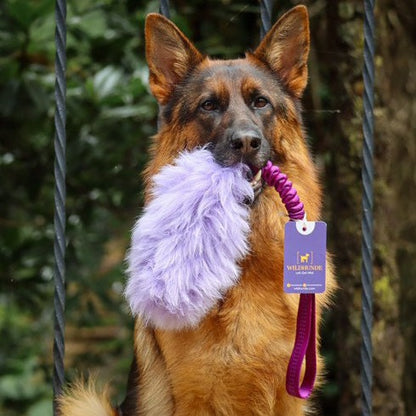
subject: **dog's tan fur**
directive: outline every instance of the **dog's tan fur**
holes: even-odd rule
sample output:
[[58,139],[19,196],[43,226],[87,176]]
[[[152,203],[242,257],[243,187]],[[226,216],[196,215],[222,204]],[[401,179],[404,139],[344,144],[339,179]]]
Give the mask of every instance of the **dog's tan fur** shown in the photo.
[[88,382],[84,383],[80,381],[75,382],[67,391],[63,396],[58,399],[58,406],[61,414],[67,416],[78,416],[82,415],[95,416],[117,416],[117,412],[110,406],[108,390],[107,387],[99,391],[96,386],[95,378],[91,377]]
[[[251,253],[242,263],[242,275],[239,282],[196,328],[178,331],[168,331],[146,327],[138,318],[135,328],[135,347],[136,367],[133,372],[128,403],[122,408],[124,416],[165,416],[214,415],[231,416],[260,415],[299,416],[305,414],[305,401],[287,395],[285,388],[286,371],[295,336],[298,296],[283,293],[283,234],[286,221],[285,210],[275,190],[266,187],[258,198],[251,211]],[[271,138],[273,154],[277,155],[280,168],[291,180],[305,206],[309,221],[320,219],[321,193],[316,172],[307,148],[297,105],[307,82],[307,60],[309,49],[309,29],[306,7],[298,6],[282,17],[266,36],[255,52],[242,59],[230,61],[230,65],[238,65],[275,73],[288,92],[284,97],[285,117],[276,116],[267,128],[266,135]],[[223,61],[214,61],[202,56],[182,33],[171,23],[159,15],[149,15],[146,27],[146,50],[150,73],[150,87],[162,107],[168,104],[177,86],[190,71],[215,70],[221,67]],[[185,125],[179,121],[179,108],[172,108],[170,121],[163,120],[151,150],[151,161],[145,173],[146,199],[150,200],[152,177],[162,167],[173,160],[181,150],[203,144],[197,125],[191,121]],[[96,413],[74,410],[82,408],[80,403],[71,395],[61,400],[63,416],[70,416],[111,414],[112,410],[98,401]],[[327,261],[327,293],[317,296],[317,322],[334,286],[330,260]],[[225,88],[220,75],[210,80],[212,88]],[[84,391],[77,389],[81,399],[94,403],[88,389]],[[318,374],[323,371],[320,357]]]

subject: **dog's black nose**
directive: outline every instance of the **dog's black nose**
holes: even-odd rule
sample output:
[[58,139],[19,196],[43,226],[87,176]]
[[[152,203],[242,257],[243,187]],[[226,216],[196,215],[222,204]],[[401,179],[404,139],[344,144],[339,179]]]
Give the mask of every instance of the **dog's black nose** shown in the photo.
[[239,152],[242,154],[247,154],[257,152],[260,148],[262,139],[256,132],[250,131],[244,131],[242,132],[234,133],[230,141],[230,146],[232,150]]

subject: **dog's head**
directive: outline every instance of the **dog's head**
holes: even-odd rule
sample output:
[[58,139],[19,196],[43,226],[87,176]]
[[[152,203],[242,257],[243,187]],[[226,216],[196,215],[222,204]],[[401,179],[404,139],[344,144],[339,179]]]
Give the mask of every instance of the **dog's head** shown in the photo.
[[287,157],[289,147],[296,152],[296,147],[304,154],[304,145],[296,142],[302,138],[300,115],[298,102],[307,83],[307,61],[309,49],[309,29],[307,9],[299,5],[283,15],[267,34],[254,52],[246,54],[245,59],[227,60],[212,60],[202,55],[172,22],[158,14],[149,14],[146,23],[146,55],[150,73],[150,87],[161,108],[160,117],[161,131],[155,145],[160,151],[170,152],[174,156],[182,150],[204,145],[208,145],[219,163],[228,166],[242,161],[249,166],[254,174],[270,159],[280,163]]

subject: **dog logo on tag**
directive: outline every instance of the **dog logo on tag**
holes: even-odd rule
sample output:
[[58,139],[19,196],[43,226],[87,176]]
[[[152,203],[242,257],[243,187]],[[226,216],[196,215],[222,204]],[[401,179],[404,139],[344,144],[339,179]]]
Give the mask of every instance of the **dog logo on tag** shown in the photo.
[[304,254],[303,255],[299,253],[299,250],[297,253],[297,264],[313,264],[313,252],[308,252]]

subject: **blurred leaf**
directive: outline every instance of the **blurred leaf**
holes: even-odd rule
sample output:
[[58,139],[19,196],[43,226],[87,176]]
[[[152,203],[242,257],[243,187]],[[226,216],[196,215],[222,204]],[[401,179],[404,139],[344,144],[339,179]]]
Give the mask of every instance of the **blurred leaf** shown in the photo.
[[134,117],[138,117],[143,119],[150,118],[154,117],[153,111],[149,111],[148,107],[141,105],[117,107],[103,110],[102,115],[103,117],[120,119]]
[[14,51],[14,50],[19,49],[24,40],[24,37],[22,33],[11,33],[0,29],[0,53],[1,51],[0,58],[0,72],[3,68],[4,70],[5,60],[8,64],[10,62],[10,58],[6,58],[6,56]]
[[55,30],[55,24],[54,13],[51,12],[42,19],[39,19],[32,24],[30,34],[30,39],[29,52],[33,53],[41,51],[46,51],[48,54],[48,59],[52,59],[54,55],[55,51],[55,40],[51,35]]
[[107,66],[95,74],[93,81],[93,92],[94,96],[100,100],[107,96],[116,92],[115,90],[121,81],[123,75],[121,71],[112,66]]
[[23,400],[32,398],[39,394],[43,388],[43,385],[38,381],[43,381],[42,377],[37,368],[36,359],[33,358],[21,363],[21,370],[15,374],[7,375],[0,377],[0,397],[5,397],[9,399],[19,400]]
[[42,113],[47,111],[50,105],[50,97],[43,87],[36,78],[29,75],[24,80],[24,85],[30,97],[38,112]]
[[98,9],[79,17],[73,18],[71,22],[74,23],[91,38],[101,37],[105,34],[108,29],[106,18],[103,10]]
[[35,1],[19,0],[7,0],[7,4],[9,13],[24,29],[28,29],[32,22],[36,19],[44,15],[49,11],[53,10],[54,4],[54,0],[39,0]]
[[11,80],[11,81],[3,85],[3,87],[0,91],[0,115],[5,116],[9,116],[15,107],[17,97],[17,93],[19,86],[19,80]]
[[52,397],[37,402],[32,406],[28,409],[27,416],[52,416],[53,412],[52,405]]

